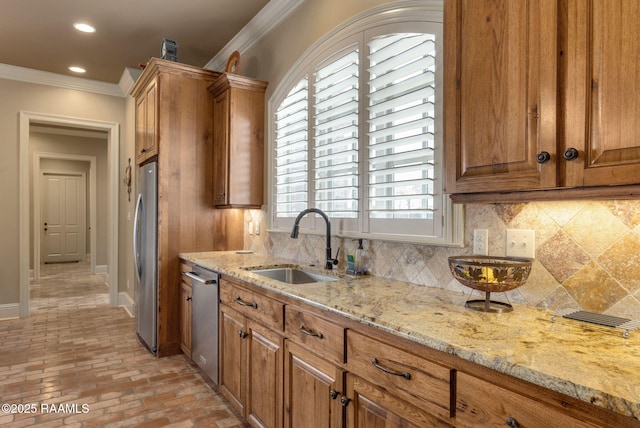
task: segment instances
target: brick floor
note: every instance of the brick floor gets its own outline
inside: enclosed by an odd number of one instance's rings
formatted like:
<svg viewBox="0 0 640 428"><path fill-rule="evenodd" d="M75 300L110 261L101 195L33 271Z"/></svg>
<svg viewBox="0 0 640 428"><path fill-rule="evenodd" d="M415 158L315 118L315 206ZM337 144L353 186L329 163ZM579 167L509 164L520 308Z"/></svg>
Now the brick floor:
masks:
<svg viewBox="0 0 640 428"><path fill-rule="evenodd" d="M25 319L0 321L0 404L4 405L0 414L0 426L7 427L223 427L242 427L240 420L213 384L206 381L200 369L181 355L156 359L139 343L135 334L135 321L121 308L113 308L108 305L108 290L104 282L104 275L91 275L87 264L44 265L39 280L31 283L31 316Z"/></svg>

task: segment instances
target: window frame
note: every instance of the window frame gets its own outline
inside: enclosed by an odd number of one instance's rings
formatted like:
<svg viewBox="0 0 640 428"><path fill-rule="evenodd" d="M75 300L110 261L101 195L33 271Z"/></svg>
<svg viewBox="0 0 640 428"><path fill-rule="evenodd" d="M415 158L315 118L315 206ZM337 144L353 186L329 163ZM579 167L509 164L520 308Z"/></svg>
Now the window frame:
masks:
<svg viewBox="0 0 640 428"><path fill-rule="evenodd" d="M372 37L393 32L428 32L436 34L440 54L436 59L438 69L442 70L442 37L443 5L441 0L431 0L418 3L413 1L402 2L376 7L354 17L329 32L309 48L289 70L269 99L267 108L268 150L268 231L273 232L290 232L294 218L276 218L274 162L275 138L275 112L290 90L305 76L309 79L309 88L313 87L313 75L316 69L331 58L338 55L357 43L361 58L366 58L367 42ZM358 197L359 215L357 219L332 218L332 229L338 237L421 243L436 245L461 246L463 236L463 206L453 204L443 191L444 171L444 153L442 133L442 123L443 105L442 100L444 79L440 76L436 108L436 117L440 116L436 140L440 145L435 152L435 187L442 195L436 203L440 205L434 216L434 229L438 229L431 236L406 233L369 233L368 203L367 198L368 165L366 136L368 132L367 115L361 113L358 133L360 143L358 147L359 192ZM359 110L367 109L367 92L366 83L368 76L366 61L360 61L359 73L361 77L359 103ZM316 234L324 233L324 223L316 220L316 216L305 216L301 223L301 233ZM314 173L313 142L313 132L310 132L308 166L309 202L315 199L315 190L311 177ZM314 101L313 92L310 88L308 100L309 128L314 129ZM345 226L354 230L344 231ZM432 28L435 23L438 31ZM403 220L390 220L396 223Z"/></svg>

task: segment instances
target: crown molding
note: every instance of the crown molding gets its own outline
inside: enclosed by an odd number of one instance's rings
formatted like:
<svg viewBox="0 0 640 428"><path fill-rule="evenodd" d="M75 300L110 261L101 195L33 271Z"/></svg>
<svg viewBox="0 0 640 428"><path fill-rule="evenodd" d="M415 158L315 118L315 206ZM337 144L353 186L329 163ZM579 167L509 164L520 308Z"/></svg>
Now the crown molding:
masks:
<svg viewBox="0 0 640 428"><path fill-rule="evenodd" d="M220 72L224 71L229 56L236 50L242 55L263 37L295 11L306 0L271 0L247 25L204 66L204 68Z"/></svg>
<svg viewBox="0 0 640 428"><path fill-rule="evenodd" d="M4 64L0 64L0 78L37 84L53 86L62 88L95 93L112 96L124 97L126 93L122 91L119 85L115 84L69 76L27 68Z"/></svg>
<svg viewBox="0 0 640 428"><path fill-rule="evenodd" d="M131 90L135 84L137 80L142 73L141 69L127 67L124 69L119 82L118 85L123 94L129 94Z"/></svg>

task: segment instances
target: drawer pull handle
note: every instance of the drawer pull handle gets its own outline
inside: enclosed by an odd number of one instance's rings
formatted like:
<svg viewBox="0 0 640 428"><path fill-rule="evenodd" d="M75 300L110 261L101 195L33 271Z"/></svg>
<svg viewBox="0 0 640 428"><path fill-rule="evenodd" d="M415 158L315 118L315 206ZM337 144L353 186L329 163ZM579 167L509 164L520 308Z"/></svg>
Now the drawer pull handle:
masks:
<svg viewBox="0 0 640 428"><path fill-rule="evenodd" d="M507 426L508 426L511 428L519 428L520 426L518 422L513 418L511 417L507 417L506 422Z"/></svg>
<svg viewBox="0 0 640 428"><path fill-rule="evenodd" d="M300 327L300 331L305 334L311 336L318 337L319 339L323 339L323 334L321 333L316 333L311 330L305 328L304 325L301 325Z"/></svg>
<svg viewBox="0 0 640 428"><path fill-rule="evenodd" d="M248 335L248 333L241 330L238 333L239 337L243 339L247 337Z"/></svg>
<svg viewBox="0 0 640 428"><path fill-rule="evenodd" d="M384 372L392 375L404 377L405 379L410 380L411 376L411 374L407 372L398 372L391 369L385 367L379 364L377 359L372 357L371 362L375 367Z"/></svg>
<svg viewBox="0 0 640 428"><path fill-rule="evenodd" d="M243 301L240 296L237 296L235 300L236 303L243 306L254 307L252 308L257 309L258 306L256 302L250 303Z"/></svg>

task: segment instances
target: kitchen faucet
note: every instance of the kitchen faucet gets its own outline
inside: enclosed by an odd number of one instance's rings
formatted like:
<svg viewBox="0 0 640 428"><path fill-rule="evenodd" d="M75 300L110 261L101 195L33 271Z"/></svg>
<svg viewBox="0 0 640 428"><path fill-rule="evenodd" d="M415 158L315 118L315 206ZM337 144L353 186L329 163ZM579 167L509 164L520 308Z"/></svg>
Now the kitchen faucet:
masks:
<svg viewBox="0 0 640 428"><path fill-rule="evenodd" d="M299 223L303 216L311 212L317 213L324 218L326 225L326 256L324 268L327 269L332 269L333 265L337 265L338 261L337 257L339 252L339 247L336 253L336 258L332 258L332 254L330 238L331 234L331 228L330 221L328 217L322 210L315 208L309 208L300 212L295 220L292 231L290 237L294 239L298 239L299 229Z"/></svg>

